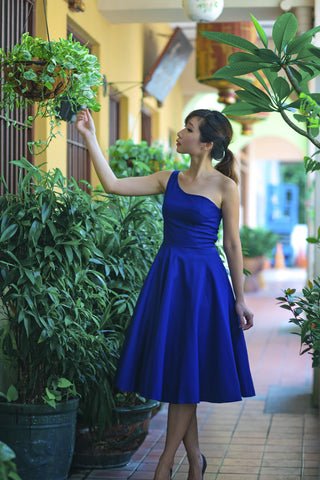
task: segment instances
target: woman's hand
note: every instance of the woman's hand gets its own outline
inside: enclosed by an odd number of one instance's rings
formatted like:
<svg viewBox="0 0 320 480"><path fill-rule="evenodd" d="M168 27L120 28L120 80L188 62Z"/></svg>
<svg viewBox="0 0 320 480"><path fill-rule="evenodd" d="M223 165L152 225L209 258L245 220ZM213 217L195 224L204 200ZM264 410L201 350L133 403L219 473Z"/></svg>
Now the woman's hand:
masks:
<svg viewBox="0 0 320 480"><path fill-rule="evenodd" d="M91 115L88 109L86 108L80 112L78 113L76 121L76 127L80 134L81 133L85 138L88 134L95 135L95 126Z"/></svg>
<svg viewBox="0 0 320 480"><path fill-rule="evenodd" d="M240 320L240 326L243 330L247 330L253 327L253 316L252 312L248 309L244 302L238 302L237 300L235 307Z"/></svg>

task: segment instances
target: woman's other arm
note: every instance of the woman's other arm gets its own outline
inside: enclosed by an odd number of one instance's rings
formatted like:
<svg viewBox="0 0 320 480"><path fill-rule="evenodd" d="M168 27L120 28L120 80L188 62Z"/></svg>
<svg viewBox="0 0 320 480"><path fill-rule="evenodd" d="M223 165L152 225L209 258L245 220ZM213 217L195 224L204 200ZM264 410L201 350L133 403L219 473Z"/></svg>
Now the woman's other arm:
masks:
<svg viewBox="0 0 320 480"><path fill-rule="evenodd" d="M234 292L236 300L236 309L239 316L242 329L247 330L253 326L253 314L247 307L244 302L243 283L243 261L241 243L239 233L239 198L238 189L235 183L230 181L227 184L222 203L223 227L223 244L227 259Z"/></svg>

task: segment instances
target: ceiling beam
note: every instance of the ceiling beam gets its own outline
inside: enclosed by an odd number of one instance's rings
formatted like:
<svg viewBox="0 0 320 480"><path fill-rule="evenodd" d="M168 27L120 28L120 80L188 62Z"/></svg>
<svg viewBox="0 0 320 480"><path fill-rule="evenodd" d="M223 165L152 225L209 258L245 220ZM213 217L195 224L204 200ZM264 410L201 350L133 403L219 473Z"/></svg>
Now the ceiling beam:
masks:
<svg viewBox="0 0 320 480"><path fill-rule="evenodd" d="M157 23L186 22L190 21L186 16L182 8L182 0L98 0L98 9L105 19L112 23ZM225 0L225 7L218 21L222 22L250 20L249 12L251 13L259 20L274 20L284 12L297 7L314 7L314 0Z"/></svg>

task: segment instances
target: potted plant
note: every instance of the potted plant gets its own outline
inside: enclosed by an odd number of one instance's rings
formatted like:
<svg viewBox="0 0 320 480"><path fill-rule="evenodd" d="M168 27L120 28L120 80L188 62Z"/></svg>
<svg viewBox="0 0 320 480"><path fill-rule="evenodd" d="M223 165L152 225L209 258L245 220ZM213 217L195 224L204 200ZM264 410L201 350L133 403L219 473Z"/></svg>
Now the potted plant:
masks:
<svg viewBox="0 0 320 480"><path fill-rule="evenodd" d="M0 108L9 123L9 111L16 107L24 109L34 106L33 114L30 114L24 124L25 128L30 127L37 117L50 117L50 131L46 141L40 140L29 142L29 147L33 154L40 153L46 149L54 136L54 129L60 125L60 113L68 102L75 112L84 104L93 111L99 111L100 105L96 99L97 91L102 82L102 77L99 71L100 66L97 57L90 54L88 48L73 40L72 34L66 39L47 41L40 38L31 36L27 32L22 35L21 43L14 45L11 51L6 52L0 48L0 67L3 72L1 87L2 94L0 104Z"/></svg>
<svg viewBox="0 0 320 480"><path fill-rule="evenodd" d="M13 448L17 456L17 467L24 480L60 480L66 478L71 464L75 435L75 424L80 394L80 409L98 416L106 422L114 404L111 388L112 377L115 370L121 334L113 329L109 319L109 290L104 275L97 270L96 266L107 269L102 252L98 249L96 239L113 230L112 217L104 202L94 198L80 189L74 181L67 181L58 169L47 173L24 160L14 163L27 172L23 179L21 171L17 194L7 194L0 198L0 299L2 306L2 320L5 324L1 332L1 353L12 374L12 385L3 392L0 404L0 439ZM94 390L95 396L89 395Z"/></svg>
<svg viewBox="0 0 320 480"><path fill-rule="evenodd" d="M261 227L255 228L251 228L247 226L243 226L240 230L240 236L243 252L244 269L250 274L245 276L244 288L246 292L259 290L260 286L258 276L265 264L267 257L271 256L274 248L276 245L279 237L273 232Z"/></svg>
<svg viewBox="0 0 320 480"><path fill-rule="evenodd" d="M313 281L309 281L307 286L302 291L302 295L296 295L296 289L286 289L283 296L277 298L282 308L289 310L292 316L289 321L299 328L293 332L300 336L300 346L301 344L300 354L309 353L312 357L312 366L317 372L317 380L314 384L313 401L314 405L319 407L320 403L320 391L319 378L320 356L320 275Z"/></svg>
<svg viewBox="0 0 320 480"><path fill-rule="evenodd" d="M109 291L110 321L112 326L121 336L119 350L121 348L141 287L162 240L162 234L160 210L158 203L150 199L110 196L107 201L114 220L113 231L108 233L99 239L99 247L106 261L107 271L104 266ZM115 404L113 409L111 422L105 423L101 422L99 418L88 418L87 412L83 411L79 418L77 426L75 449L73 463L73 468L111 468L126 465L144 440L148 432L148 427L153 411L159 407L159 402L149 399L145 399L135 393L126 393L112 387L112 393ZM95 392L91 391L91 396L95 397Z"/></svg>

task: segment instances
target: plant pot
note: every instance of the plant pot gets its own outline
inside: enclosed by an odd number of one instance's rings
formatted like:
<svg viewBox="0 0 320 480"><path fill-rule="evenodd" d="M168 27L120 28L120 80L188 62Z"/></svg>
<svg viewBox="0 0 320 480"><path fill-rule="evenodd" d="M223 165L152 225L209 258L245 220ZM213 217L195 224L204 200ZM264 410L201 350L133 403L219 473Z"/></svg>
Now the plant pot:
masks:
<svg viewBox="0 0 320 480"><path fill-rule="evenodd" d="M249 271L251 275L246 276L244 282L244 292L254 292L260 290L259 274L263 269L266 259L267 258L263 255L255 257L243 257L244 268Z"/></svg>
<svg viewBox="0 0 320 480"><path fill-rule="evenodd" d="M43 82L31 80L27 80L24 78L18 63L14 66L8 66L3 68L6 80L14 83L15 85L13 88L16 93L31 100L39 102L47 99L51 99L61 94L68 86L69 76L67 70L64 70L66 75L63 77L59 75L61 68L60 66L56 66L54 70L54 83L52 85L52 89L48 89ZM39 78L47 66L47 62L43 61L28 61L19 65L23 65L22 71L26 72L32 70Z"/></svg>
<svg viewBox="0 0 320 480"><path fill-rule="evenodd" d="M115 408L117 420L111 427L104 430L100 437L97 429L90 429L82 425L77 425L75 449L73 461L74 468L101 468L105 469L119 467L127 465L135 451L140 447L148 433L149 425L153 409L157 408L160 402L148 399L147 403L126 408Z"/></svg>
<svg viewBox="0 0 320 480"><path fill-rule="evenodd" d="M79 400L75 399L65 402L57 403L56 410L48 405L36 405L20 404L0 403L0 440L7 444L16 453L16 463L19 474L23 480L63 480L67 479L72 459L75 440L75 432L77 411Z"/></svg>

